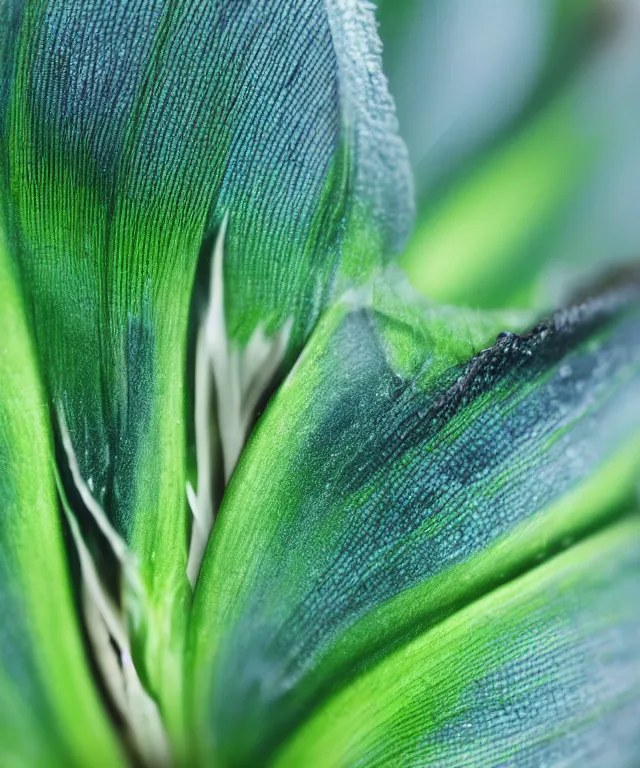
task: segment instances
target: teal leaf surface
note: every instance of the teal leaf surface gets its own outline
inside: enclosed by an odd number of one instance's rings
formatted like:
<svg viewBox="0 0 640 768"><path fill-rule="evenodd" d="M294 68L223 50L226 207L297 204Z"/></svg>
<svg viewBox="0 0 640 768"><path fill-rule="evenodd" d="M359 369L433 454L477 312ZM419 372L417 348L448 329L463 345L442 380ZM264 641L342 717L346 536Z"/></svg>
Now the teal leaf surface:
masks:
<svg viewBox="0 0 640 768"><path fill-rule="evenodd" d="M637 289L628 289L561 312L524 334L526 319L421 306L381 284L367 300L344 301L325 315L303 355L260 421L227 491L197 585L190 643L189 685L200 760L242 765L272 754L320 704L383 655L608 520L634 491L640 461L637 436L640 423L640 306Z"/></svg>
<svg viewBox="0 0 640 768"><path fill-rule="evenodd" d="M299 348L335 286L362 279L402 245L411 219L411 187L405 150L397 135L394 107L386 88L372 8L361 0L227 1L123 0L109 3L59 0L9 1L1 4L0 166L6 191L2 199L10 250L19 268L59 440L67 445L68 466L78 465L73 492L90 493L139 566L139 589L124 581L123 596L141 672L157 698L174 710L181 700L180 659L189 593L186 576L188 517L185 493L185 392L188 321L197 262L210 257L212 241L227 216L224 271L226 317L230 340L242 347L259 327L271 335L292 318L291 350ZM83 534L108 550L90 517Z"/></svg>
<svg viewBox="0 0 640 768"><path fill-rule="evenodd" d="M432 765L441 768L508 766L523 768L560 765L575 768L632 768L640 751L640 616L636 605L640 581L640 521L638 516L611 527L478 601L393 654L337 696L292 739L275 762L275 766L342 766L352 768L404 765Z"/></svg>

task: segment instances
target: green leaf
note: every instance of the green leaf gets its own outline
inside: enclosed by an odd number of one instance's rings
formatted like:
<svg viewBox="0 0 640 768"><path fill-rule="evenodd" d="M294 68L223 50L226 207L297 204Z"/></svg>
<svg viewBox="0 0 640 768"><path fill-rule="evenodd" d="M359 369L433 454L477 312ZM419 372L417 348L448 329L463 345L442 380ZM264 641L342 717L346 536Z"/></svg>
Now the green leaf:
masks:
<svg viewBox="0 0 640 768"><path fill-rule="evenodd" d="M0 653L0 761L6 766L94 765L115 766L123 764L114 738L98 700L83 647L70 588L53 473L53 456L47 409L39 379L36 360L14 274L7 256L0 219L0 305L2 309L2 331L0 338Z"/></svg>
<svg viewBox="0 0 640 768"><path fill-rule="evenodd" d="M191 711L200 761L234 764L266 760L329 695L337 693L373 661L610 519L634 490L639 468L640 303L637 290L630 289L560 313L521 336L498 331L526 329L527 319L427 307L379 284L369 298L342 302L324 316L295 369L280 389L257 428L228 487L197 586L191 628L189 666Z"/></svg>
<svg viewBox="0 0 640 768"><path fill-rule="evenodd" d="M332 700L294 736L275 761L275 766L347 766L436 765L442 768L457 767L572 765L588 768L631 766L640 751L640 622L637 599L640 582L640 520L635 513L633 519L622 522L488 595L433 628L379 664Z"/></svg>
<svg viewBox="0 0 640 768"><path fill-rule="evenodd" d="M363 0L288 0L284 3L141 0L106 3L13 0L2 4L2 91L0 95L0 167L6 177L9 244L20 267L48 393L71 466L77 460L76 485L104 511L117 536L122 538L139 567L139 590L125 580L124 597L141 674L179 731L182 646L189 594L186 576L188 524L185 490L185 371L187 327L197 262L210 256L213 237L228 216L223 283L229 335L234 345L245 345L259 326L271 334L293 317L292 349L298 349L336 285L363 278L403 243L410 218L410 183L404 148L395 132L395 113L380 67L380 53L372 9Z"/></svg>
<svg viewBox="0 0 640 768"><path fill-rule="evenodd" d="M534 285L544 253L543 247L550 231L559 224L581 186L594 159L593 138L577 133L572 123L573 104L563 99L523 130L517 138L495 152L470 177L450 191L434 209L426 212L402 261L414 286L435 300L487 307L530 304L531 300L526 291Z"/></svg>
<svg viewBox="0 0 640 768"><path fill-rule="evenodd" d="M592 18L590 22L598 34L598 45L592 45L577 65L563 77L551 77L552 86L510 128L474 156L473 162L460 163L459 172L426 194L420 204L417 228L401 261L415 287L435 301L486 307L531 306L548 311L564 301L577 282L587 281L616 262L634 257L640 245L640 232L632 201L637 197L640 142L636 128L640 112L634 96L640 86L640 58L637 43L640 15L633 4L618 8L606 25ZM477 117L460 115L444 119L452 134L470 132L480 123ZM488 86L477 84L469 89L483 115L490 115ZM448 146L445 135L435 142L435 157L429 159L428 168L437 171L441 164L436 151ZM476 27L468 33L479 46L485 39ZM454 159L464 154L451 138ZM512 68L500 68L500 77L507 78ZM587 2L580 12L589 18ZM535 13L530 3L527 14Z"/></svg>
<svg viewBox="0 0 640 768"><path fill-rule="evenodd" d="M533 4L525 0L479 0L471 4L463 0L378 0L384 65L397 106L401 133L408 146L421 207L440 197L443 188L461 178L480 157L497 143L508 139L515 129L565 83L589 52L602 11L594 0L553 0Z"/></svg>

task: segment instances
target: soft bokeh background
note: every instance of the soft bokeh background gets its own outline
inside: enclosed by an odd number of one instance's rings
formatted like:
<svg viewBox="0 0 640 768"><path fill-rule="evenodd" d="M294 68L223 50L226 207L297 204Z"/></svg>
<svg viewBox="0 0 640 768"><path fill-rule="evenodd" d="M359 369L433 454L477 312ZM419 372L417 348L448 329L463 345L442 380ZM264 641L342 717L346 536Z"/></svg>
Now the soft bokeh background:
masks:
<svg viewBox="0 0 640 768"><path fill-rule="evenodd" d="M416 179L417 225L403 263L414 286L438 301L484 306L527 306L544 311L564 301L571 292L623 263L636 261L640 248L640 0L379 0L378 11L386 70L396 102L401 133L407 143Z"/></svg>

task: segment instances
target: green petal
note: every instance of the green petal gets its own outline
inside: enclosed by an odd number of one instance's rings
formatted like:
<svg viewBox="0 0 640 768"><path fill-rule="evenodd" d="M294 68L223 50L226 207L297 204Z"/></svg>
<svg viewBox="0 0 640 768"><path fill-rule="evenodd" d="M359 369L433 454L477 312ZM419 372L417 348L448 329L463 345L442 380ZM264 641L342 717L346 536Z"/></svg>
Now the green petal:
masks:
<svg viewBox="0 0 640 768"><path fill-rule="evenodd" d="M615 294L559 314L524 335L503 334L490 346L498 331L524 329L526 319L424 307L379 285L368 302L344 302L328 312L254 433L225 496L196 591L190 648L192 714L202 759L212 756L228 765L270 755L326 696L344 686L372 660L455 611L608 519L634 490L639 466L640 308L637 291Z"/></svg>
<svg viewBox="0 0 640 768"><path fill-rule="evenodd" d="M13 272L10 268L0 225L0 308L2 331L0 335L0 713L0 762L4 766L99 765L121 765L119 753L93 686L76 619L63 548L61 524L53 476L53 455L48 423L48 413L40 384L35 358Z"/></svg>
<svg viewBox="0 0 640 768"><path fill-rule="evenodd" d="M185 370L187 326L197 261L210 258L212 239L226 215L229 223L225 245L224 288L229 336L242 346L259 326L271 334L293 316L292 348L300 345L336 284L362 277L402 244L410 217L410 186L404 148L395 132L395 112L382 75L373 12L366 1L289 0L285 3L141 0L104 3L64 0L11 1L2 5L2 91L0 95L0 167L7 177L10 243L21 268L49 396L63 435L67 428L81 478L139 561L141 589L125 594L141 673L166 708L180 708L180 660L188 591L186 576L188 521L185 491Z"/></svg>
<svg viewBox="0 0 640 768"><path fill-rule="evenodd" d="M640 618L637 601L640 579L640 520L636 513L631 521L622 522L490 594L429 631L379 664L332 700L296 734L274 763L278 766L347 766L436 765L442 768L516 765L523 768L545 765L621 768L635 764L640 748Z"/></svg>

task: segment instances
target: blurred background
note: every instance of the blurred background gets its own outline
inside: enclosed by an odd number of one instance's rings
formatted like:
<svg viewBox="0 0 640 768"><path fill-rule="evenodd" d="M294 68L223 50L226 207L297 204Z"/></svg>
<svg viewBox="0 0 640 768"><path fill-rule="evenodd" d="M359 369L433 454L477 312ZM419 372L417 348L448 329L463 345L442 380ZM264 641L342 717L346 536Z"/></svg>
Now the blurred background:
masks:
<svg viewBox="0 0 640 768"><path fill-rule="evenodd" d="M396 101L400 130L408 146L415 176L416 226L402 263L415 287L438 302L487 307L531 307L543 311L563 303L573 292L640 256L640 0L378 0L378 15L386 73Z"/></svg>

